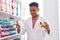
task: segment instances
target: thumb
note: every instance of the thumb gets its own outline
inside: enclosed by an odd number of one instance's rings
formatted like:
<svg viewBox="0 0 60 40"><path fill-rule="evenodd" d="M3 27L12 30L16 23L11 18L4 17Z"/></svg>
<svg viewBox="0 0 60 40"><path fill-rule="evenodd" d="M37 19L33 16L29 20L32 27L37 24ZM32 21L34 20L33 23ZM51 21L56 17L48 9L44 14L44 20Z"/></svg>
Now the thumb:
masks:
<svg viewBox="0 0 60 40"><path fill-rule="evenodd" d="M18 24L18 21L15 22Z"/></svg>

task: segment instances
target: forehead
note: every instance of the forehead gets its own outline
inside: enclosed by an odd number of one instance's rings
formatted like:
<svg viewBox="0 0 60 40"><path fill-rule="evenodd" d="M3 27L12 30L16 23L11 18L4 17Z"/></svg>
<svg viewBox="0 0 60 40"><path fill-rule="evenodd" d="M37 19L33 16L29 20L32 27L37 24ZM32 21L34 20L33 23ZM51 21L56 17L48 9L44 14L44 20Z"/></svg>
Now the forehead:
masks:
<svg viewBox="0 0 60 40"><path fill-rule="evenodd" d="M35 9L39 7L34 6L30 6L30 9Z"/></svg>

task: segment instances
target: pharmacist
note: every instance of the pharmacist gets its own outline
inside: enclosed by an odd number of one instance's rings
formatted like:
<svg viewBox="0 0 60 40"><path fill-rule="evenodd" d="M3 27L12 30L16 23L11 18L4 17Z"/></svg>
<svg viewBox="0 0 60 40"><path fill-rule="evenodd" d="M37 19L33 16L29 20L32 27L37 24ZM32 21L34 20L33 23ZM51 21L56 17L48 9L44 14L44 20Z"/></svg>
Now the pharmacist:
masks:
<svg viewBox="0 0 60 40"><path fill-rule="evenodd" d="M33 2L29 4L30 10L31 15L32 17L28 19L23 22L24 24L25 25L21 27L21 26L20 22L17 22L17 26L18 32L21 36L22 35L26 32L27 32L27 40L44 40L46 32L48 33L46 34L50 34L50 29L48 24L44 18L39 16L38 13L39 10L38 5L39 7L38 3L34 2Z"/></svg>

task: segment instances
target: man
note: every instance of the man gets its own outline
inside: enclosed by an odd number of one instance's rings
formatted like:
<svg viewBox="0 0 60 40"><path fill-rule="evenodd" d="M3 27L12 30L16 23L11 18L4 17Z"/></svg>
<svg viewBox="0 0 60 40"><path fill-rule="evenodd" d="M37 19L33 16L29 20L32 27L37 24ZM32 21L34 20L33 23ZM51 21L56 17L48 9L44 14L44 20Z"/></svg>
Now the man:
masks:
<svg viewBox="0 0 60 40"><path fill-rule="evenodd" d="M49 26L44 18L40 17L38 14L39 9L38 6L39 6L38 3L34 2L33 2L29 4L30 10L31 15L32 17L26 20L25 21L24 23L25 27L22 26L21 28L21 26L17 21L17 25L18 33L23 34L26 32L27 32L27 40L44 40L46 31L49 35L50 34L50 30ZM20 28L19 29L19 27L20 27Z"/></svg>

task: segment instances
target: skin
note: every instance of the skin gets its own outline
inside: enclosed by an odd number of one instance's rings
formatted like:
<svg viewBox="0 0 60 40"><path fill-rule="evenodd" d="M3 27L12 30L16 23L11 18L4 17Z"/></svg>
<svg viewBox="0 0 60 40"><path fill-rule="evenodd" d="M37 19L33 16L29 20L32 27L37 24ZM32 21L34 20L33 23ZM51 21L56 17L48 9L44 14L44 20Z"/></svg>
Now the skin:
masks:
<svg viewBox="0 0 60 40"><path fill-rule="evenodd" d="M32 18L36 17L38 14L39 8L35 6L31 6L30 9L30 11ZM48 34L50 34L50 30L49 26L47 22L44 22L43 28L44 27L46 29ZM20 25L18 24L18 20L17 22L17 26L18 34L20 31Z"/></svg>
<svg viewBox="0 0 60 40"><path fill-rule="evenodd" d="M18 20L16 26L18 33L20 32L20 26L18 22Z"/></svg>
<svg viewBox="0 0 60 40"><path fill-rule="evenodd" d="M39 10L39 8L35 6L31 6L30 9L30 13L32 17L33 18L37 16L39 14L37 14Z"/></svg>
<svg viewBox="0 0 60 40"><path fill-rule="evenodd" d="M50 29L48 24L46 23L48 22L44 22L44 25L42 22L40 23L41 27L44 27L47 31L48 34L50 34Z"/></svg>

